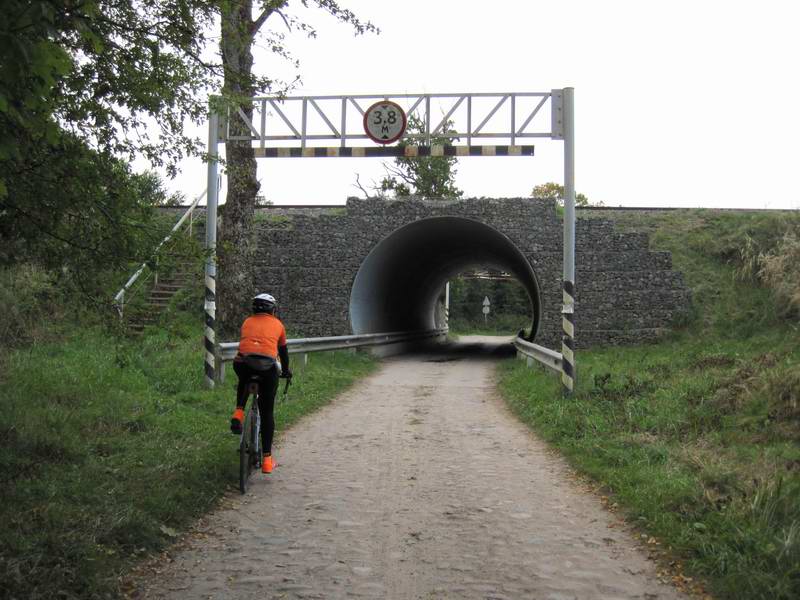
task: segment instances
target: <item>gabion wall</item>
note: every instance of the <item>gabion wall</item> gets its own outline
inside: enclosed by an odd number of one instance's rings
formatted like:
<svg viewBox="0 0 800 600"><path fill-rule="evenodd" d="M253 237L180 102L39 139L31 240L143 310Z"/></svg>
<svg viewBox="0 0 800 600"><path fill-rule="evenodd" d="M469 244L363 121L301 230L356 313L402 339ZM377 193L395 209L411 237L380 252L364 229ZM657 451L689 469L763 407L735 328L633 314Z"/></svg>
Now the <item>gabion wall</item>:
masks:
<svg viewBox="0 0 800 600"><path fill-rule="evenodd" d="M350 292L359 267L372 248L392 232L415 220L446 215L478 220L502 232L524 253L536 272L541 290L542 316L537 342L549 347L560 347L561 323L562 223L553 201L525 198L503 199L468 199L455 201L383 200L350 198L345 207L328 209L271 207L259 209L257 232L259 248L254 289L267 289L279 299L282 318L294 333L306 336L346 335L352 333L349 321ZM681 274L672 269L671 253L650 251L648 234L616 232L612 222L602 218L578 218L576 226L576 339L578 346L629 344L656 339L668 328L676 316L689 308L690 296Z"/></svg>

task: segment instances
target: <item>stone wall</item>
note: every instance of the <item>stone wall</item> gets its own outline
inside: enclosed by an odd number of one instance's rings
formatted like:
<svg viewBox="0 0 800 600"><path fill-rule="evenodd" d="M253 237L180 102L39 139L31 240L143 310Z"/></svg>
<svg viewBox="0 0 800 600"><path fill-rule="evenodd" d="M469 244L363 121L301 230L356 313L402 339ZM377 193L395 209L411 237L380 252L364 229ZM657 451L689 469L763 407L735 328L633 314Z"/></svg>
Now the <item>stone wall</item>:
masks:
<svg viewBox="0 0 800 600"><path fill-rule="evenodd" d="M350 291L361 263L375 245L402 226L419 219L441 216L453 216L478 220L502 232L523 252L536 272L541 290L542 318L537 342L552 347L559 346L561 321L562 224L552 201L522 199L471 199L456 201L393 201L349 199L345 208L315 209L271 207L259 209L257 216L258 256L254 289L267 290L277 296L282 309L281 316L296 335L313 336L350 334L349 311ZM578 218L576 226L576 340L579 346L632 343L655 339L666 330L677 314L688 308L690 297L680 273L673 271L670 253L650 251L648 233L616 231L611 220L596 218Z"/></svg>

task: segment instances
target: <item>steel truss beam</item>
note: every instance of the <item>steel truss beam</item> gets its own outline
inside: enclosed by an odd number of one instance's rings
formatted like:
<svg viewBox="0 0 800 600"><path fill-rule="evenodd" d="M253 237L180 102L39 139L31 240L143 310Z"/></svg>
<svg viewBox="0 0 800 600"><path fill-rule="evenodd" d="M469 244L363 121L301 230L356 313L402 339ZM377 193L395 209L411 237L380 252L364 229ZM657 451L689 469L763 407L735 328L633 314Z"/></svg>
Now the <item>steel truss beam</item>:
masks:
<svg viewBox="0 0 800 600"><path fill-rule="evenodd" d="M548 92L501 93L350 95L324 96L272 97L253 98L252 119L241 108L228 116L228 121L220 132L219 143L228 140L251 141L259 148L275 145L300 148L326 146L347 147L348 142L369 139L363 129L363 116L369 105L382 100L391 100L402 106L408 117L417 119L423 126L422 132L406 133L404 141L430 147L432 138L443 138L460 145L473 146L477 140L489 140L515 147L519 140L538 138L563 139L561 89ZM239 121L234 128L239 134L232 135L231 121ZM550 111L543 109L548 103Z"/></svg>

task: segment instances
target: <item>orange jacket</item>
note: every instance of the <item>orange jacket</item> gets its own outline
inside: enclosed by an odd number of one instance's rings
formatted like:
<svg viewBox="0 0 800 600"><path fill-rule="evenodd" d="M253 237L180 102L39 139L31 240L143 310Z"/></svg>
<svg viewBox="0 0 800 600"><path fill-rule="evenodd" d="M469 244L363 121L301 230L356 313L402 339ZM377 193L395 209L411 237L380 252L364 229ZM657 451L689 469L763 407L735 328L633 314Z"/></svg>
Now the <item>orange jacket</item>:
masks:
<svg viewBox="0 0 800 600"><path fill-rule="evenodd" d="M260 313L248 317L242 325L239 346L239 353L244 354L256 354L274 357L278 358L278 347L287 345L285 329L281 321L276 317L267 313Z"/></svg>

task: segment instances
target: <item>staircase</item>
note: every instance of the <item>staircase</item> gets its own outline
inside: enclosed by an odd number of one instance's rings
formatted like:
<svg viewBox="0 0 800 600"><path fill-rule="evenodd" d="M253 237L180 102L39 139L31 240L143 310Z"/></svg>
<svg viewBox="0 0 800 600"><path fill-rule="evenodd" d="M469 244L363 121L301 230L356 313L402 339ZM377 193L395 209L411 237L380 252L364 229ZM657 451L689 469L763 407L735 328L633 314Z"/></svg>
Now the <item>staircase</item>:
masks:
<svg viewBox="0 0 800 600"><path fill-rule="evenodd" d="M150 263L143 263L114 297L113 306L130 333L139 334L148 326L157 324L160 316L169 305L174 296L181 290L194 284L199 285L202 280L202 270L197 252L197 247L202 247L205 236L205 225L204 220L195 221L193 212L207 192L203 192L194 200L169 233L156 247L152 260L163 265L168 265L169 269L153 272L150 267ZM138 292L139 298L146 289L148 294L146 298L136 301L135 297ZM179 239L179 233L188 234L188 238ZM152 285L147 283L152 276Z"/></svg>
<svg viewBox="0 0 800 600"><path fill-rule="evenodd" d="M175 271L167 275L161 275L157 276L141 310L133 311L129 318L128 325L129 332L137 335L142 333L145 327L157 324L162 313L166 310L174 296L182 289L197 281L201 275L193 262L186 261L179 264Z"/></svg>

